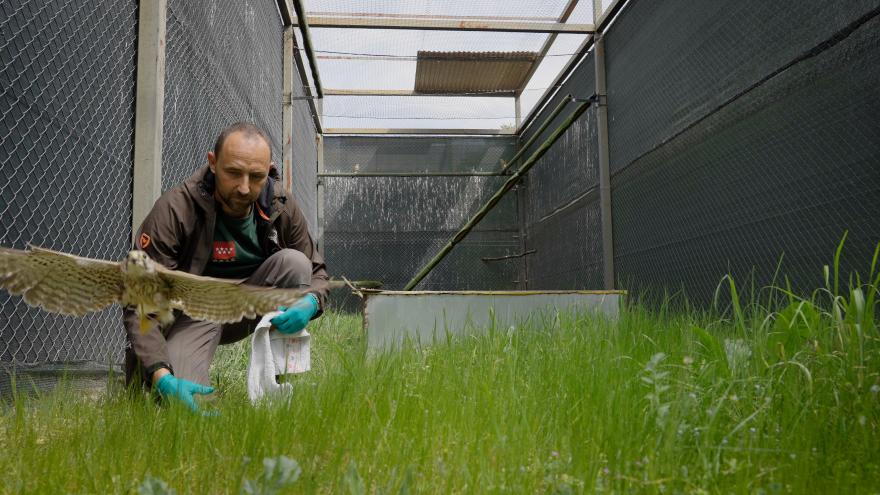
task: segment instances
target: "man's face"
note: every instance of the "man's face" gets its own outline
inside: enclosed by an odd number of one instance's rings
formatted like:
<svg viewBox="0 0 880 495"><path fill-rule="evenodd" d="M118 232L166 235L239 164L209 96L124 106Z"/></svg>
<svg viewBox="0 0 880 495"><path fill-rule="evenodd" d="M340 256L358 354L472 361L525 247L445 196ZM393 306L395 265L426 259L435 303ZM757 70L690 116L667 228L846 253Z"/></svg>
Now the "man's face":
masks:
<svg viewBox="0 0 880 495"><path fill-rule="evenodd" d="M209 167L216 177L215 190L215 197L227 215L241 218L251 213L251 207L258 197L267 179L270 166L271 153L268 145L259 135L248 135L242 132L236 132L227 136L217 157L212 151L208 152Z"/></svg>

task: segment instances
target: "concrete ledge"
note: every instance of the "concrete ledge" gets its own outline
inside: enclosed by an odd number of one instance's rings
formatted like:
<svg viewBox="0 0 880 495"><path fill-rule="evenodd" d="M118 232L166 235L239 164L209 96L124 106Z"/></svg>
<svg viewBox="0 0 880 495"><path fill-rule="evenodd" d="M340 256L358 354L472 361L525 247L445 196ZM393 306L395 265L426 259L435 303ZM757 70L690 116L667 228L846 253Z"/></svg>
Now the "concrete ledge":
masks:
<svg viewBox="0 0 880 495"><path fill-rule="evenodd" d="M606 291L364 291L364 327L367 339L368 352L381 351L396 347L406 339L425 344L431 343L435 335L441 337L448 333L458 335L466 335L484 332L493 325L503 327L520 324L530 317L554 315L561 311L594 312L609 318L617 318L626 291Z"/></svg>

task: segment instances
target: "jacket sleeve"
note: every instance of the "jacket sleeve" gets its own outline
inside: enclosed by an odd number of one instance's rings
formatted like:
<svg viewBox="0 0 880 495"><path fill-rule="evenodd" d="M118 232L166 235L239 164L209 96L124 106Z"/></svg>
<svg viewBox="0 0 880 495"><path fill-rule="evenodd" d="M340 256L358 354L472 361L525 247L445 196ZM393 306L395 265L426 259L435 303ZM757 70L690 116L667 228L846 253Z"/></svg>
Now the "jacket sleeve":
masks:
<svg viewBox="0 0 880 495"><path fill-rule="evenodd" d="M286 230L283 234L288 246L301 252L310 259L312 266L312 273L310 287L310 292L317 296L319 303L319 309L313 319L321 315L325 307L328 295L328 275L323 257L318 251L316 245L309 232L307 221L300 208L289 195L286 202L290 221L289 225L283 226Z"/></svg>
<svg viewBox="0 0 880 495"><path fill-rule="evenodd" d="M178 259L183 242L181 238L183 230L171 206L169 195L176 193L171 191L159 199L141 225L135 238L134 249L144 250L150 258L170 269L177 269ZM153 318L148 319L149 324L146 333L140 332L140 320L132 306L123 309L123 321L128 339L134 352L143 366L148 381L153 372L160 367L171 368L165 338L157 321Z"/></svg>

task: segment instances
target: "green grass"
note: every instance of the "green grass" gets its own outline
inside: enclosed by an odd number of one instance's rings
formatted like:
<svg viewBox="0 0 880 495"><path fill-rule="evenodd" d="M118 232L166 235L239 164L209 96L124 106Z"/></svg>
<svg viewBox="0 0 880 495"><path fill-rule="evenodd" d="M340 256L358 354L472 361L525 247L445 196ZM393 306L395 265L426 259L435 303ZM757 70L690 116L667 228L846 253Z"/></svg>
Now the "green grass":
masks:
<svg viewBox="0 0 880 495"><path fill-rule="evenodd" d="M730 303L726 311L701 312L691 309L626 307L617 323L578 314L534 320L515 329L493 328L481 337L445 338L426 348L413 347L367 359L359 318L330 313L311 326L313 370L294 379L295 397L291 402L249 406L244 386L248 344L222 348L213 371L218 396L203 406L220 411L220 417L202 418L176 408L158 408L148 399L116 390L97 400L61 390L37 399L16 399L0 417L0 492L20 493L275 493L384 493L880 493L880 338L875 313L878 281L875 258L871 281L852 281L847 291L830 272L827 287L802 300L783 290L761 291L745 303L730 280L723 284Z"/></svg>

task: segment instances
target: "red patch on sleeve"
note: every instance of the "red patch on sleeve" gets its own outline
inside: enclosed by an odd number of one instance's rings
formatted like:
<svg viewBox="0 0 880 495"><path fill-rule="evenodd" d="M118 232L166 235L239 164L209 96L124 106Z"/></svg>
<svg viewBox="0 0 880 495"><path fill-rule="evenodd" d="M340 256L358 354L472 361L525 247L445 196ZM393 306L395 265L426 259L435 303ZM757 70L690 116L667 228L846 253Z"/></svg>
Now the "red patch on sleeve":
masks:
<svg viewBox="0 0 880 495"><path fill-rule="evenodd" d="M233 241L214 241L213 248L213 261L231 261L235 260L236 254L235 245Z"/></svg>
<svg viewBox="0 0 880 495"><path fill-rule="evenodd" d="M139 240L142 249L146 249L151 243L151 238L148 234L144 233L142 233Z"/></svg>

